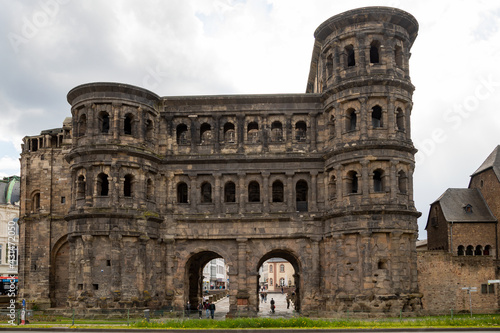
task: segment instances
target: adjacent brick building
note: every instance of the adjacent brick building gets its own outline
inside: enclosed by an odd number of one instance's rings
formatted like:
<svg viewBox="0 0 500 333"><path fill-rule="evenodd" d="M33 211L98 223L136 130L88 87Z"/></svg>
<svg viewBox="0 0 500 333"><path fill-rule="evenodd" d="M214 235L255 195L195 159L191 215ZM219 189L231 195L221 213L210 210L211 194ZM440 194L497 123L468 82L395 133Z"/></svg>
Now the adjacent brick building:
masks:
<svg viewBox="0 0 500 333"><path fill-rule="evenodd" d="M428 252L419 252L418 260L419 278L419 286L424 296L422 300L425 309L431 313L446 312L450 309L461 311L470 311L469 296L463 288L470 287L475 287L478 292L472 293L472 307L475 312L496 312L499 308L498 290L496 284L488 285L488 280L498 280L499 265L498 256L499 237L498 232L498 219L500 212L500 146L497 146L484 162L471 176L468 189L449 189L431 205L426 228L428 237L427 244Z"/></svg>
<svg viewBox="0 0 500 333"><path fill-rule="evenodd" d="M317 30L305 94L163 97L139 87L115 83L91 83L76 87L67 94L72 116L60 128L25 138L21 158L21 295L43 307L119 308L140 307L180 309L188 301L196 305L202 293L202 267L212 259L222 257L229 267L230 303L229 315L258 313L259 267L269 258L283 258L293 265L297 297L295 305L303 314L330 316L343 311L395 314L420 310L417 280L417 213L413 200L414 147L411 138L410 119L413 89L409 74L410 49L417 35L418 25L414 17L399 9L382 7L368 7L345 12L322 23Z"/></svg>

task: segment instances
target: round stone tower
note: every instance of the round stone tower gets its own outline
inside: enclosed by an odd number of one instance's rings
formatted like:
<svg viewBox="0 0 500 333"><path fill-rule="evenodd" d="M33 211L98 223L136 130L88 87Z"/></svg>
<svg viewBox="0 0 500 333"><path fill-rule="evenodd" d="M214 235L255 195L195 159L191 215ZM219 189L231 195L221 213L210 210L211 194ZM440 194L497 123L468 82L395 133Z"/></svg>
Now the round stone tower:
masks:
<svg viewBox="0 0 500 333"><path fill-rule="evenodd" d="M315 44L307 92L323 94L325 123L328 128L324 146L325 169L328 192L328 209L325 215L325 250L330 261L326 266L325 290L329 291L324 295L327 311L338 311L343 309L383 311L417 310L419 306L416 259L417 218L420 214L414 207L412 182L415 149L410 137L410 118L413 89L409 75L410 49L417 35L418 24L413 16L399 9L383 7L366 7L345 12L328 19L315 30Z"/></svg>

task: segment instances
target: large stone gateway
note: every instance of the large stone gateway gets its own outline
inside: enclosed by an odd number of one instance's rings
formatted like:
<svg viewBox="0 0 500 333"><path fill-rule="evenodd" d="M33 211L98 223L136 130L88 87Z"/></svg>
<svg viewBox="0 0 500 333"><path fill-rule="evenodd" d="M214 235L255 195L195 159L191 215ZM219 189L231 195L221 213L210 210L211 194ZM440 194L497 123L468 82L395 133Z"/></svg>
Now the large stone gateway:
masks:
<svg viewBox="0 0 500 333"><path fill-rule="evenodd" d="M284 258L294 266L298 308L303 315L332 316L341 311L390 314L419 311L415 241L419 214L414 207L412 183L415 149L409 136L413 86L409 76L410 49L417 35L418 25L414 17L398 8L370 7L349 11L331 18L317 28L306 94L173 97L161 97L142 88L117 83L96 83L80 85L68 93L72 117L64 121L64 127L25 138L22 152L21 263L20 272L21 296L43 307L102 308L144 307L181 309L188 300L195 305L202 294L202 269L211 259L222 257L229 267L230 315L256 315L259 305L258 292L259 268L268 258Z"/></svg>

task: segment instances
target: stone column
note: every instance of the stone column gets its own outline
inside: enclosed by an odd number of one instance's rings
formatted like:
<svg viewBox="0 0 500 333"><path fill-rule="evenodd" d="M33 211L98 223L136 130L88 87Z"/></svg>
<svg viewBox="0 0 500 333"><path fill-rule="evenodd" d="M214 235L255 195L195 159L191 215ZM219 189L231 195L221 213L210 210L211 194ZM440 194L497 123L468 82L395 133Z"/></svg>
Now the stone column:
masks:
<svg viewBox="0 0 500 333"><path fill-rule="evenodd" d="M245 211L246 206L245 193L245 189L246 189L245 185L245 181L246 173L242 172L239 172L238 174L239 186L238 184L239 200L239 214L243 214Z"/></svg>
<svg viewBox="0 0 500 333"><path fill-rule="evenodd" d="M319 291L320 293L321 276L320 261L321 259L320 254L319 243L321 239L320 237L311 237L312 261L312 274L311 278L312 284L311 289L315 289Z"/></svg>
<svg viewBox="0 0 500 333"><path fill-rule="evenodd" d="M112 112L110 116L112 116L113 122L110 126L112 131L114 141L119 139L120 129L120 125L119 127L120 121L120 111L122 104L120 103L112 103Z"/></svg>
<svg viewBox="0 0 500 333"><path fill-rule="evenodd" d="M286 151L292 151L293 136L292 129L292 115L288 115L286 118L285 130L286 134L285 142Z"/></svg>
<svg viewBox="0 0 500 333"><path fill-rule="evenodd" d="M218 153L220 152L220 117L221 116L217 115L213 118L215 118L214 131L214 135L213 135L215 143L214 148L215 146L215 152Z"/></svg>
<svg viewBox="0 0 500 333"><path fill-rule="evenodd" d="M215 204L215 212L218 213L221 211L221 203L223 199L223 195L221 195L221 173L214 173L215 182L214 189L214 195L213 200Z"/></svg>
<svg viewBox="0 0 500 333"><path fill-rule="evenodd" d="M318 113L314 112L310 113L309 112L310 122L310 151L316 151L317 147L317 121L316 116L317 118Z"/></svg>
<svg viewBox="0 0 500 333"><path fill-rule="evenodd" d="M359 68L359 72L362 76L367 74L367 64L369 64L369 56L370 46L366 46L365 43L365 39L366 37L364 33L357 33L356 38L359 44L357 49L355 49L360 58L356 60L356 64ZM368 57L367 56L368 53Z"/></svg>
<svg viewBox="0 0 500 333"><path fill-rule="evenodd" d="M237 238L238 252L238 285L237 300L238 308L242 310L248 310L249 298L249 291L247 287L247 257L248 239L244 238Z"/></svg>
<svg viewBox="0 0 500 333"><path fill-rule="evenodd" d="M292 172L286 172L287 180L286 186L287 200L287 208L288 212L295 212L296 210L295 204L293 198L294 200L293 192L294 194L293 183L293 177L294 173Z"/></svg>
<svg viewBox="0 0 500 333"><path fill-rule="evenodd" d="M237 135L237 139L238 153L243 153L244 151L244 140L245 136L244 135L244 131L245 119L243 115L237 115L237 125L236 123L237 129L236 127Z"/></svg>
<svg viewBox="0 0 500 333"><path fill-rule="evenodd" d="M360 137L362 140L366 140L368 136L368 117L367 102L367 98L365 97L360 97L358 100L360 104L359 114L357 109L356 112L358 115L357 119L359 120L360 126Z"/></svg>
<svg viewBox="0 0 500 333"><path fill-rule="evenodd" d="M362 174L361 178L362 184L362 203L367 205L370 201L370 191L369 193L370 185L370 180L368 166L370 162L366 160L359 161L362 166Z"/></svg>
<svg viewBox="0 0 500 333"><path fill-rule="evenodd" d="M83 247L83 265L82 269L83 277L83 290L87 291L87 292L91 293L93 289L92 282L92 261L93 253L92 249L93 237L94 236L87 234L82 235Z"/></svg>
<svg viewBox="0 0 500 333"><path fill-rule="evenodd" d="M76 279L76 269L77 257L76 252L77 246L76 241L76 237L68 236L69 250L70 248L69 259L68 284L68 299L74 299L77 290L76 285L77 284Z"/></svg>
<svg viewBox="0 0 500 333"><path fill-rule="evenodd" d="M391 266L389 271L391 275L390 278L392 282L392 291L387 290L383 292L391 292L396 293L401 292L401 280L402 276L399 274L402 270L401 263L401 255L399 247L400 240L403 232L398 231L394 231L390 233L390 238L391 242L390 245L389 254L391 259L390 262Z"/></svg>
<svg viewBox="0 0 500 333"><path fill-rule="evenodd" d="M262 147L263 152L268 152L269 150L268 144L269 140L269 127L267 123L267 115L263 114L261 117L262 127L261 134L262 132L262 143L263 149Z"/></svg>
<svg viewBox="0 0 500 333"><path fill-rule="evenodd" d="M391 202L395 203L397 199L398 187L398 179L397 170L396 166L400 163L398 162L400 161L394 160L390 162L390 178L389 176L390 182L390 194Z"/></svg>
<svg viewBox="0 0 500 333"><path fill-rule="evenodd" d="M343 185L342 187L343 180L342 175L344 171L344 167L343 166L339 166L341 167L334 168L336 176L336 180L337 184L336 183L337 193L337 201L340 202L342 198L343 192Z"/></svg>
<svg viewBox="0 0 500 333"><path fill-rule="evenodd" d="M407 183L408 191L408 204L412 206L413 207L414 205L413 194L414 196L413 179L414 169L415 165L413 164L411 164L408 173Z"/></svg>
<svg viewBox="0 0 500 333"><path fill-rule="evenodd" d="M317 178L318 172L316 171L311 171L311 197L310 195L311 201L309 202L311 202L309 211L313 211L313 212L317 211Z"/></svg>
<svg viewBox="0 0 500 333"><path fill-rule="evenodd" d="M389 138L395 138L396 134L396 130L397 126L396 122L395 105L395 101L394 97L388 97L387 114L387 122L388 134Z"/></svg>
<svg viewBox="0 0 500 333"><path fill-rule="evenodd" d="M198 138L197 125L197 116L190 116L190 136L191 152L196 153L197 151L197 146L199 142Z"/></svg>
<svg viewBox="0 0 500 333"><path fill-rule="evenodd" d="M371 288L372 278L372 265L371 260L372 256L370 243L371 241L371 237L372 233L369 231L363 231L359 232L360 238L361 247L360 245L361 255L360 254L361 259L360 280L360 289L362 294L369 293Z"/></svg>
<svg viewBox="0 0 500 333"><path fill-rule="evenodd" d="M270 203L269 196L270 189L269 186L269 181L270 173L268 172L262 172L263 184L262 203L263 201L263 212L268 214L269 210L269 201Z"/></svg>
<svg viewBox="0 0 500 333"><path fill-rule="evenodd" d="M410 120L411 112L413 104L412 102L408 102L404 111L405 119L405 130L406 138L407 140L411 140L411 122Z"/></svg>
<svg viewBox="0 0 500 333"><path fill-rule="evenodd" d="M191 207L195 208L199 201L198 199L199 191L199 185L197 181L197 176L192 174L189 175L190 183L188 187L188 201Z"/></svg>
<svg viewBox="0 0 500 333"><path fill-rule="evenodd" d="M175 253L174 249L175 241L174 236L169 235L163 239L165 243L165 270L166 278L165 289L166 305L171 306L173 302L174 298L174 265Z"/></svg>
<svg viewBox="0 0 500 333"><path fill-rule="evenodd" d="M118 291L123 292L122 288L121 271L121 266L122 260L121 256L122 252L121 249L121 245L122 235L116 231L112 231L109 236L111 244L111 254L110 258L111 262L111 288L112 288L111 292ZM113 295L116 297L119 295Z"/></svg>

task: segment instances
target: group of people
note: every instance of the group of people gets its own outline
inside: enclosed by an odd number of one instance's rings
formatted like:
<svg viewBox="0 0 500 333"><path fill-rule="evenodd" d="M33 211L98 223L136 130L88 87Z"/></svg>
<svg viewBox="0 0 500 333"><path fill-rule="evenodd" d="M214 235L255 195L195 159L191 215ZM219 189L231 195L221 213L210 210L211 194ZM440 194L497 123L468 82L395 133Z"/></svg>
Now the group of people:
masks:
<svg viewBox="0 0 500 333"><path fill-rule="evenodd" d="M206 312L206 318L209 319L209 318L214 319L215 312L216 308L215 303L207 301L203 301L203 302L200 301L197 307L198 312L199 316L199 319L201 319L204 311ZM186 305L186 310L188 318L191 311L195 309L191 307L189 300Z"/></svg>

